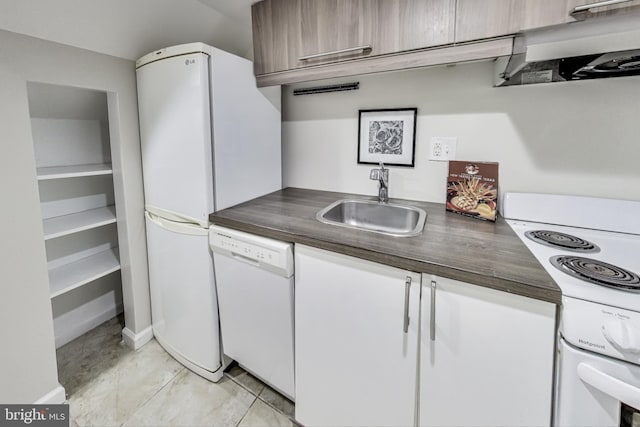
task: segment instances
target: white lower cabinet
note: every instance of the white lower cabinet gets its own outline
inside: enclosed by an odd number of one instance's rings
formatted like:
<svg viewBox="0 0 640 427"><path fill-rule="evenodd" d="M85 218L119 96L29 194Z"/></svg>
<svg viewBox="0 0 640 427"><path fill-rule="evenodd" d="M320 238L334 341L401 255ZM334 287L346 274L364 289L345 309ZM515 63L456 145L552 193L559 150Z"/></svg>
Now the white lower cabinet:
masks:
<svg viewBox="0 0 640 427"><path fill-rule="evenodd" d="M415 273L296 244L295 251L295 335L296 419L305 426L413 426L416 421L417 362L419 331L420 275Z"/></svg>
<svg viewBox="0 0 640 427"><path fill-rule="evenodd" d="M306 426L550 426L551 418L556 321L556 306L550 303L449 279L407 271L302 245L295 245L295 368L296 420Z"/></svg>
<svg viewBox="0 0 640 427"><path fill-rule="evenodd" d="M420 377L419 424L423 426L549 426L551 421L555 328L555 304L425 274L422 278L422 328Z"/></svg>

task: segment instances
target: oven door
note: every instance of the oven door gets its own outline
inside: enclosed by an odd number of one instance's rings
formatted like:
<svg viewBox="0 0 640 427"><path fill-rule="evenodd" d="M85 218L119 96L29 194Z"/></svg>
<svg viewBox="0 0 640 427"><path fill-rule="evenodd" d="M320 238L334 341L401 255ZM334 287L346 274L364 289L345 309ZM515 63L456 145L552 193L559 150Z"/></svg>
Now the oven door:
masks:
<svg viewBox="0 0 640 427"><path fill-rule="evenodd" d="M555 426L580 426L640 427L640 366L575 348L560 338L559 351L559 366L556 385Z"/></svg>

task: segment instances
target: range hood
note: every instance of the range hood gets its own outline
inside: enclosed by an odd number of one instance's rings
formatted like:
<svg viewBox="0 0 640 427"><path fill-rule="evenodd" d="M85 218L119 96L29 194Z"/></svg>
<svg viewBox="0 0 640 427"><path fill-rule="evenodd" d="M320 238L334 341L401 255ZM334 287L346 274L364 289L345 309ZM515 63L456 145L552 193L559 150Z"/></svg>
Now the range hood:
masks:
<svg viewBox="0 0 640 427"><path fill-rule="evenodd" d="M527 32L517 35L514 41L513 55L509 57L501 57L496 60L496 86L505 86L623 76L640 75L640 14L628 14L628 15L597 18Z"/></svg>

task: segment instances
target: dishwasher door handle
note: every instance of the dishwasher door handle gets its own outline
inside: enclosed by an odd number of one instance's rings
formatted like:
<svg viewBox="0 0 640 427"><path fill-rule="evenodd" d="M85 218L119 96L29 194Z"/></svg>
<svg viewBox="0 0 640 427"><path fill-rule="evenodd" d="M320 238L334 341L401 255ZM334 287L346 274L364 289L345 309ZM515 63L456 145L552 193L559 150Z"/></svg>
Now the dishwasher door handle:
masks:
<svg viewBox="0 0 640 427"><path fill-rule="evenodd" d="M234 252L231 252L231 257L236 260L252 265L258 267L261 265L259 261L253 259Z"/></svg>

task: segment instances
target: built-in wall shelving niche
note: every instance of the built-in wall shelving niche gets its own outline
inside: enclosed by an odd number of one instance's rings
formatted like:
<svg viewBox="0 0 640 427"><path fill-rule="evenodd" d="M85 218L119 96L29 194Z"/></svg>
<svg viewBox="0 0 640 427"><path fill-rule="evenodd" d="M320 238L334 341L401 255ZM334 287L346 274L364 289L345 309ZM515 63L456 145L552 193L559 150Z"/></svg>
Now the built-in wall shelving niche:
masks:
<svg viewBox="0 0 640 427"><path fill-rule="evenodd" d="M109 175L113 173L111 164L88 164L86 165L58 166L37 168L37 177L38 181L57 179L84 177L103 175Z"/></svg>
<svg viewBox="0 0 640 427"><path fill-rule="evenodd" d="M111 153L109 112L106 92L82 88L30 82L27 85L34 154L42 217L43 235L46 253L56 346L61 346L91 329L101 322L122 311L122 287L120 269L116 205Z"/></svg>

